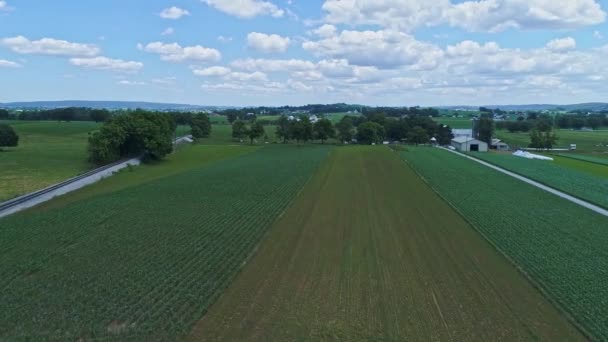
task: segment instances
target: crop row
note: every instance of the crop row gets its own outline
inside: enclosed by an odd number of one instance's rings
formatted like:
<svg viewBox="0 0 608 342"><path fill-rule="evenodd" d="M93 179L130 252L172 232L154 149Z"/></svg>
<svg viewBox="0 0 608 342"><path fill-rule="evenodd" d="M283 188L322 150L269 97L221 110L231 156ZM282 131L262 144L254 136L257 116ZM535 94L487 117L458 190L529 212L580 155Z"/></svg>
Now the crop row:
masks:
<svg viewBox="0 0 608 342"><path fill-rule="evenodd" d="M404 157L442 196L462 213L476 228L484 236L524 271L544 292L548 297L558 303L587 333L600 340L608 340L608 249L608 218L600 215L466 159L439 149L421 148L402 153Z"/></svg>
<svg viewBox="0 0 608 342"><path fill-rule="evenodd" d="M608 158L597 157L593 156L577 154L569 153L561 153L556 155L560 156L565 157L567 158L579 160L608 166Z"/></svg>
<svg viewBox="0 0 608 342"><path fill-rule="evenodd" d="M0 324L0 339L30 338L39 339L63 339L119 337L138 340L171 339L186 333L230 282L259 242L268 227L292 200L330 150L324 147L296 147L272 146L244 156L91 199L59 209L10 217L0 221Z"/></svg>
<svg viewBox="0 0 608 342"><path fill-rule="evenodd" d="M534 160L502 154L488 153L478 153L475 157L486 161L535 180L547 185L568 193L572 195L604 207L608 209L608 179L565 167L550 161Z"/></svg>

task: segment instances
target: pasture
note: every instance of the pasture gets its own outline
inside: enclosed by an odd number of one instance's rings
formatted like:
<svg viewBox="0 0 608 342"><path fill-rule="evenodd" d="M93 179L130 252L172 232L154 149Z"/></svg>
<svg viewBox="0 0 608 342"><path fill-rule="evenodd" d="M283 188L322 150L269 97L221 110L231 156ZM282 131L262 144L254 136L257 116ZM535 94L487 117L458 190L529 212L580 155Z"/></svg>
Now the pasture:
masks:
<svg viewBox="0 0 608 342"><path fill-rule="evenodd" d="M87 142L88 134L99 128L100 124L88 122L12 121L7 123L11 124L20 136L19 146L15 148L7 148L4 152L0 152L0 201L2 201L46 187L85 172L94 167L87 162Z"/></svg>
<svg viewBox="0 0 608 342"><path fill-rule="evenodd" d="M570 144L577 144L577 153L596 154L604 154L608 153L608 130L588 131L560 130L556 130L555 132L559 139L556 144L555 148L569 148ZM500 130L496 131L496 137L511 145L511 147L528 147L530 143L530 133L510 133L505 130Z"/></svg>
<svg viewBox="0 0 608 342"><path fill-rule="evenodd" d="M207 314L196 326L189 339L194 341L395 341L542 340L585 340L578 331L502 256L423 182L395 153L384 147L345 147L336 149L294 203L274 225L255 256Z"/></svg>
<svg viewBox="0 0 608 342"><path fill-rule="evenodd" d="M442 116L442 117L433 118L433 119L441 124L447 125L451 127L453 129L472 129L473 124L470 118L458 118L446 117Z"/></svg>
<svg viewBox="0 0 608 342"><path fill-rule="evenodd" d="M0 299L0 340L30 339L45 340L111 339L116 340L175 340L189 332L192 326L223 291L251 254L269 226L291 202L330 151L330 147L312 146L308 147L272 146L235 158L221 161L115 192L104 194L43 212L19 214L0 220L0 286L3 290Z"/></svg>
<svg viewBox="0 0 608 342"><path fill-rule="evenodd" d="M440 149L428 148L410 148L403 156L445 200L453 206L490 242L520 268L549 299L553 301L589 335L598 340L608 340L608 287L604 286L608 273L608 254L605 249L608 244L608 218L595 213L474 162Z"/></svg>

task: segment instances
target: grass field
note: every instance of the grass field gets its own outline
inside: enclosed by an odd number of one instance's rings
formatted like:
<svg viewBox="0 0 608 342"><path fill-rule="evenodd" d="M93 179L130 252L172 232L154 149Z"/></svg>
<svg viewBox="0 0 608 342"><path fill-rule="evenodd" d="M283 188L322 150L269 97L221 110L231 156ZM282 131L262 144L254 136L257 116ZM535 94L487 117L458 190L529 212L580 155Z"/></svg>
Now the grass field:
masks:
<svg viewBox="0 0 608 342"><path fill-rule="evenodd" d="M555 148L569 148L570 144L577 144L577 153L608 153L608 130L586 132L584 131L560 130L554 131L559 138ZM496 136L500 139L508 143L513 147L528 147L530 143L530 133L510 133L504 130L500 130L496 132Z"/></svg>
<svg viewBox="0 0 608 342"><path fill-rule="evenodd" d="M329 147L311 146L307 147L271 146L236 158L232 158L121 190L87 199L52 210L33 213L22 213L0 220L0 290L0 340L87 340L97 338L111 340L175 340L187 333L215 299L231 281L273 221L289 204L329 152Z"/></svg>
<svg viewBox="0 0 608 342"><path fill-rule="evenodd" d="M473 341L584 340L581 336L538 291L444 202L393 152L383 147L347 147L337 149L307 186L301 195L273 227L256 255L193 331L190 339L194 341Z"/></svg>
<svg viewBox="0 0 608 342"><path fill-rule="evenodd" d="M439 118L434 118L434 120L442 124L450 126L453 129L472 129L472 122L470 118L461 118L441 117L437 117Z"/></svg>
<svg viewBox="0 0 608 342"><path fill-rule="evenodd" d="M555 162L539 160L532 160L514 156L509 154L493 153L474 153L473 156L532 179L590 202L608 208L608 167L564 158L563 160L559 158ZM603 171L603 176L597 176L592 174L594 171L599 173Z"/></svg>
<svg viewBox="0 0 608 342"><path fill-rule="evenodd" d="M46 187L82 173L94 167L87 162L87 153L86 149L88 133L97 129L100 125L92 122L58 122L40 121L32 122L14 121L10 123L20 136L19 146L15 148L7 148L4 152L0 152L0 201L5 200Z"/></svg>
<svg viewBox="0 0 608 342"><path fill-rule="evenodd" d="M608 278L608 218L595 213L474 162L448 152L431 148L410 149L408 153L403 151L404 156L442 196L460 211L487 239L512 260L540 286L547 296L556 302L588 332L598 340L608 340L608 289L605 285Z"/></svg>

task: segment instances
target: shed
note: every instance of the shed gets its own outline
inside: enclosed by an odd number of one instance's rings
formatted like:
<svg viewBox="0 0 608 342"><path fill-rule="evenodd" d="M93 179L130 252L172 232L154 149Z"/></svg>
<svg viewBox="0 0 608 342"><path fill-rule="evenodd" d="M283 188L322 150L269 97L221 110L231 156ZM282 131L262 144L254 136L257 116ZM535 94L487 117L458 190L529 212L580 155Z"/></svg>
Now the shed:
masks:
<svg viewBox="0 0 608 342"><path fill-rule="evenodd" d="M498 151L506 151L510 150L510 146L504 142L499 139L492 139L492 141L491 148Z"/></svg>
<svg viewBox="0 0 608 342"><path fill-rule="evenodd" d="M452 139L451 145L457 150L461 152L488 152L488 144L482 141L473 138L467 137L459 137Z"/></svg>

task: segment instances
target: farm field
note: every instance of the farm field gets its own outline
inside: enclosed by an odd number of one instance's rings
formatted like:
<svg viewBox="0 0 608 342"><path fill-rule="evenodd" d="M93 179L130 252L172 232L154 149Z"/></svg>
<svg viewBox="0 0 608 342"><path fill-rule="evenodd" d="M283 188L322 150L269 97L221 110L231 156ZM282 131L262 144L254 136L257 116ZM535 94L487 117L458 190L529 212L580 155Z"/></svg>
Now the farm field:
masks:
<svg viewBox="0 0 608 342"><path fill-rule="evenodd" d="M557 162L538 160L532 160L514 156L509 154L493 153L473 153L472 156L481 159L549 186L565 192L598 205L608 208L608 178L595 176L586 172L580 171L574 167L581 167L580 164L586 162L577 162L569 167L565 167ZM606 167L590 164L589 168L606 168Z"/></svg>
<svg viewBox="0 0 608 342"><path fill-rule="evenodd" d="M285 209L328 154L330 147L312 146L307 147L269 146L241 156L221 161L118 191L93 197L52 210L32 213L22 213L0 220L0 289L0 340L87 340L96 338L118 340L175 340L187 333L233 278L277 216Z"/></svg>
<svg viewBox="0 0 608 342"><path fill-rule="evenodd" d="M597 157L593 157L576 154L568 154L570 155L561 154L557 155L551 154L550 157L554 158L554 164L582 172L599 177L608 178L608 159Z"/></svg>
<svg viewBox="0 0 608 342"><path fill-rule="evenodd" d="M395 153L384 147L337 147L295 202L274 225L253 259L195 328L188 340L197 341L470 341L584 340L583 336L501 255L425 184Z"/></svg>
<svg viewBox="0 0 608 342"><path fill-rule="evenodd" d="M472 122L470 118L461 118L441 117L438 117L433 119L441 124L442 124L450 126L453 129L472 129Z"/></svg>
<svg viewBox="0 0 608 342"><path fill-rule="evenodd" d="M583 131L561 130L556 130L555 132L559 139L555 147L558 148L569 148L570 144L577 144L577 153L590 154L600 154L608 153L608 131L603 130L599 131L593 131L589 132ZM511 145L511 147L528 147L530 143L530 133L510 133L505 130L496 130L496 137Z"/></svg>
<svg viewBox="0 0 608 342"><path fill-rule="evenodd" d="M9 121L20 136L19 146L15 148L7 148L4 152L0 152L0 201L7 200L54 184L92 169L94 166L88 163L86 150L88 133L96 130L101 125L93 122L73 122L37 121Z"/></svg>
<svg viewBox="0 0 608 342"><path fill-rule="evenodd" d="M608 218L578 206L498 172L446 151L430 148L411 149L402 153L403 157L420 172L433 187L437 191L466 217L478 231L516 264L540 287L547 297L554 301L596 340L608 340L608 287L604 286L608 273L608 253L606 249L608 242Z"/></svg>

